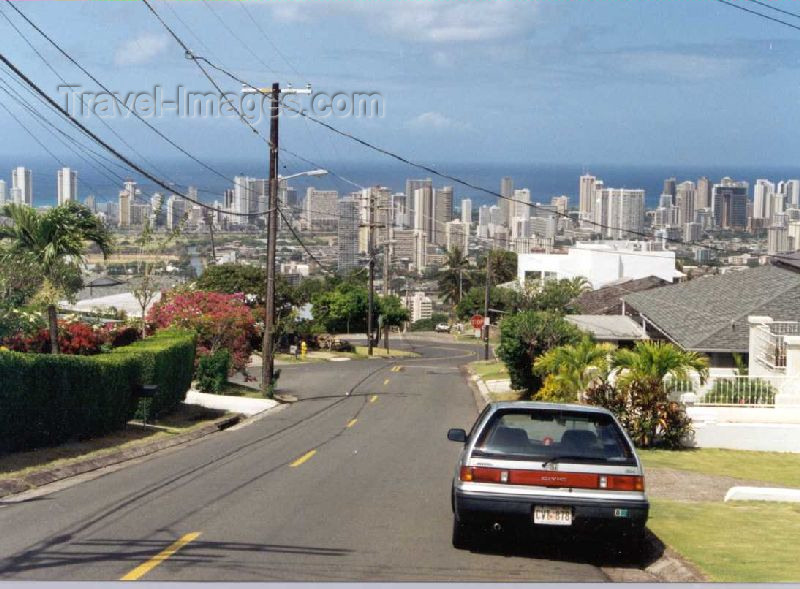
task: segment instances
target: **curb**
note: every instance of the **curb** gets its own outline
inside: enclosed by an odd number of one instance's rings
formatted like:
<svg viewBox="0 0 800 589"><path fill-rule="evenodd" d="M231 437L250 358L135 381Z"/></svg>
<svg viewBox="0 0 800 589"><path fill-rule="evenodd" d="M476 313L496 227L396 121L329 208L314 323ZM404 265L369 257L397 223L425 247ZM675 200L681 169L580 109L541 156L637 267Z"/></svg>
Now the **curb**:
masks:
<svg viewBox="0 0 800 589"><path fill-rule="evenodd" d="M219 418L195 430L169 438L155 441L150 443L115 451L105 455L77 461L66 465L38 470L21 477L0 479L0 498L2 498L65 479L146 456L165 449L185 444L230 427L238 423L243 418L239 413L230 416Z"/></svg>
<svg viewBox="0 0 800 589"><path fill-rule="evenodd" d="M739 486L734 486L729 489L724 498L724 502L735 501L757 501L780 502L800 502L800 489L786 488L755 487Z"/></svg>

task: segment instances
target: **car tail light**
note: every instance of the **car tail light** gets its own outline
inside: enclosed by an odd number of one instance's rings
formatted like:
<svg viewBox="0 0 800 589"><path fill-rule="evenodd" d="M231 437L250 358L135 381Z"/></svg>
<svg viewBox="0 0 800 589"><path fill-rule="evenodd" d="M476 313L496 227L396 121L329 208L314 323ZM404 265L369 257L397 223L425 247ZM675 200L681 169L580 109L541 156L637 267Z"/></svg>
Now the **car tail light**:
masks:
<svg viewBox="0 0 800 589"><path fill-rule="evenodd" d="M607 478L607 489L611 490L626 491L644 491L644 477L640 476L627 476L609 475Z"/></svg>
<svg viewBox="0 0 800 589"><path fill-rule="evenodd" d="M644 491L644 479L640 476L614 475L600 475L588 473L574 473L555 471L540 471L500 469L487 467L476 467L460 466L460 480L466 482L491 483L568 488L598 489L624 491Z"/></svg>

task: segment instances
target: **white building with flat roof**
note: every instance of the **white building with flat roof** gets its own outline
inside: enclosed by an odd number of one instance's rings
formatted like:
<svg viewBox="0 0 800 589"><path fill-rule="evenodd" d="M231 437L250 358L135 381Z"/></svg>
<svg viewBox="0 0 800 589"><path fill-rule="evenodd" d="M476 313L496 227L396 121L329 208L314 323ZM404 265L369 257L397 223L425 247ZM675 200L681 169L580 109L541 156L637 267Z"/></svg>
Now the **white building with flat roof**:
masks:
<svg viewBox="0 0 800 589"><path fill-rule="evenodd" d="M518 279L521 285L530 280L570 279L578 277L585 277L594 290L623 279L636 279L655 276L671 282L682 275L675 267L675 252L663 249L652 242L622 241L601 241L599 242L580 242L568 249L566 253L538 253L522 254L518 256Z"/></svg>
<svg viewBox="0 0 800 589"><path fill-rule="evenodd" d="M423 319L430 319L432 316L432 300L422 291L417 291L412 294L410 293L405 297L404 302L405 307L409 310L410 320L412 323Z"/></svg>

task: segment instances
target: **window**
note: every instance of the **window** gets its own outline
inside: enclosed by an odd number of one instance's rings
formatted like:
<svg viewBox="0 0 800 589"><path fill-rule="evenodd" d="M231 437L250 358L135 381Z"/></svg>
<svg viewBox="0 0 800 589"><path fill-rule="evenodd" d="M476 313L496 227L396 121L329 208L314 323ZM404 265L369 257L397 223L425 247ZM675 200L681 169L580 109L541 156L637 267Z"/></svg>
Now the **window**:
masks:
<svg viewBox="0 0 800 589"><path fill-rule="evenodd" d="M473 456L498 457L523 460L546 460L559 457L567 457L576 462L593 462L634 465L635 461L633 452L619 427L609 415L590 412L550 409L510 409L496 413L480 434L473 451Z"/></svg>

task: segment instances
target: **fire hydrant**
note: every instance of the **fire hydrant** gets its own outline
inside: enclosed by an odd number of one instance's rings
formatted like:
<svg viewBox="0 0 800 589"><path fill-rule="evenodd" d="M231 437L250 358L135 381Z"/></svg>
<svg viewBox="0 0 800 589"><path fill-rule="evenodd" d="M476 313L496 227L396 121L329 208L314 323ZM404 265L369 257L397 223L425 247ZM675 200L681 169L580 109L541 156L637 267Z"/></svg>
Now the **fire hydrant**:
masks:
<svg viewBox="0 0 800 589"><path fill-rule="evenodd" d="M302 358L305 358L307 353L307 345L305 341L302 341L300 345L301 355Z"/></svg>

